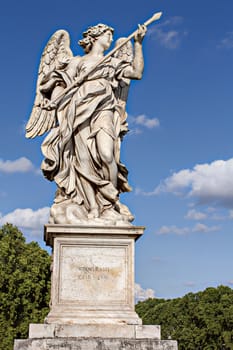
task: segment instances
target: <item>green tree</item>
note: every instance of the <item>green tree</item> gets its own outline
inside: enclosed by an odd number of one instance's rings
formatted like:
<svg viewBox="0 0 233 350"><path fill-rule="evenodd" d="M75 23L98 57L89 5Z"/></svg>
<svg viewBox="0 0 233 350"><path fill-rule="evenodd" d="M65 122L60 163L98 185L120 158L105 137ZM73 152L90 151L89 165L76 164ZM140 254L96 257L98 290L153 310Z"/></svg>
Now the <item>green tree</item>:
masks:
<svg viewBox="0 0 233 350"><path fill-rule="evenodd" d="M36 242L26 243L24 236L18 229L10 224L6 224L0 230L0 350L12 350L14 339L27 338L28 334L28 329L29 323L41 323L48 312L48 308L50 291L50 255L44 250L42 250Z"/></svg>
<svg viewBox="0 0 233 350"><path fill-rule="evenodd" d="M230 287L220 286L217 288L207 288L204 292L190 293L181 298L169 300L159 299L149 299L143 302L139 302L136 306L136 310L142 319L144 324L161 324L162 338L166 339L170 338L178 340L179 350L233 350L233 291Z"/></svg>

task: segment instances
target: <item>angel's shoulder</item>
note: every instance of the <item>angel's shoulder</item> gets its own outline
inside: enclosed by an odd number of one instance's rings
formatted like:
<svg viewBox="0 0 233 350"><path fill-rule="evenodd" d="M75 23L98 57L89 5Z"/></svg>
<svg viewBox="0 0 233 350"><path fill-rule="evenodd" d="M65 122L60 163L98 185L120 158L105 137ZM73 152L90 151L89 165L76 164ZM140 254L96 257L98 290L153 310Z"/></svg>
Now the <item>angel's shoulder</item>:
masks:
<svg viewBox="0 0 233 350"><path fill-rule="evenodd" d="M82 60L82 56L74 56L71 58L71 62L74 64L79 64Z"/></svg>
<svg viewBox="0 0 233 350"><path fill-rule="evenodd" d="M111 60L111 66L114 67L115 70L117 74L123 70L128 66L129 66L129 63L124 60L117 57L112 57Z"/></svg>
<svg viewBox="0 0 233 350"><path fill-rule="evenodd" d="M78 56L73 56L72 59L74 62L80 62L83 57L84 56L76 55Z"/></svg>
<svg viewBox="0 0 233 350"><path fill-rule="evenodd" d="M69 63L69 67L76 67L80 64L81 60L82 57L80 56L73 56L72 58L71 56Z"/></svg>
<svg viewBox="0 0 233 350"><path fill-rule="evenodd" d="M121 64L122 60L116 57L111 57L111 63L115 68L119 66Z"/></svg>

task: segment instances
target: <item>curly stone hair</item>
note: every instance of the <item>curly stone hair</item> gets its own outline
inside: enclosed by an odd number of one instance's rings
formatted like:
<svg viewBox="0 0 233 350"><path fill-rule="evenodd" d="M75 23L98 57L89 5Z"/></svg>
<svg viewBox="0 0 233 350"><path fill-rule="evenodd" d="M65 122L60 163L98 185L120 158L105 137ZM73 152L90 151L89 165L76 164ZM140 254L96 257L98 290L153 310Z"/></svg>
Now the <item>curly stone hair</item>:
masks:
<svg viewBox="0 0 233 350"><path fill-rule="evenodd" d="M97 38L107 31L111 31L113 34L114 30L112 27L111 27L107 25L103 24L100 23L95 26L89 27L88 28L84 33L83 31L83 39L79 40L78 43L83 49L84 49L85 53L89 53L96 38Z"/></svg>

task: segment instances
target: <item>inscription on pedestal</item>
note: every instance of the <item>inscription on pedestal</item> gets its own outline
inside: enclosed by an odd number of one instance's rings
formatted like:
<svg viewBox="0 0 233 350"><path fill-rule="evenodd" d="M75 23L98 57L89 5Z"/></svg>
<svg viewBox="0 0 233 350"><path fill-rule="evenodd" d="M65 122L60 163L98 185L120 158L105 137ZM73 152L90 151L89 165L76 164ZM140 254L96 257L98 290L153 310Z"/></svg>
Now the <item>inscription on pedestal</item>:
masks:
<svg viewBox="0 0 233 350"><path fill-rule="evenodd" d="M71 324L88 325L92 324L97 325L141 325L141 320L136 313L134 307L134 249L135 239L143 233L144 228L131 226L127 227L109 227L91 226L83 227L70 226L48 225L46 228L46 236L49 242L53 243L53 257L52 280L50 311L46 319L46 324Z"/></svg>
<svg viewBox="0 0 233 350"><path fill-rule="evenodd" d="M111 269L108 267L99 267L97 266L93 267L82 266L78 267L78 271L79 271L82 273L76 277L80 280L105 280L109 279L109 277L108 273L111 273L113 269Z"/></svg>
<svg viewBox="0 0 233 350"><path fill-rule="evenodd" d="M127 303L128 295L129 282L127 278L129 272L128 255L128 245L116 246L112 246L108 245L104 246L81 244L60 244L60 264L59 289L59 295L58 302L63 304L66 303L73 303L83 305L105 305L111 303L117 305Z"/></svg>

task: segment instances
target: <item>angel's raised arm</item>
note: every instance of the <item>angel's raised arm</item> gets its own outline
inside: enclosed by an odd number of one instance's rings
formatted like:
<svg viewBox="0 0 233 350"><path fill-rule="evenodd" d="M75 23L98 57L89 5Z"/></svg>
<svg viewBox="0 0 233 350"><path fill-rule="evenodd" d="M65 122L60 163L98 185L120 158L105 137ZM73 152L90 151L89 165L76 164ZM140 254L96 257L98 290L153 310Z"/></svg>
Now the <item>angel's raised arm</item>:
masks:
<svg viewBox="0 0 233 350"><path fill-rule="evenodd" d="M134 38L134 57L131 66L129 66L124 70L123 75L125 78L134 79L141 79L142 77L143 72L144 68L144 61L142 47L142 42L147 30L145 25L139 25L139 28L137 33Z"/></svg>

